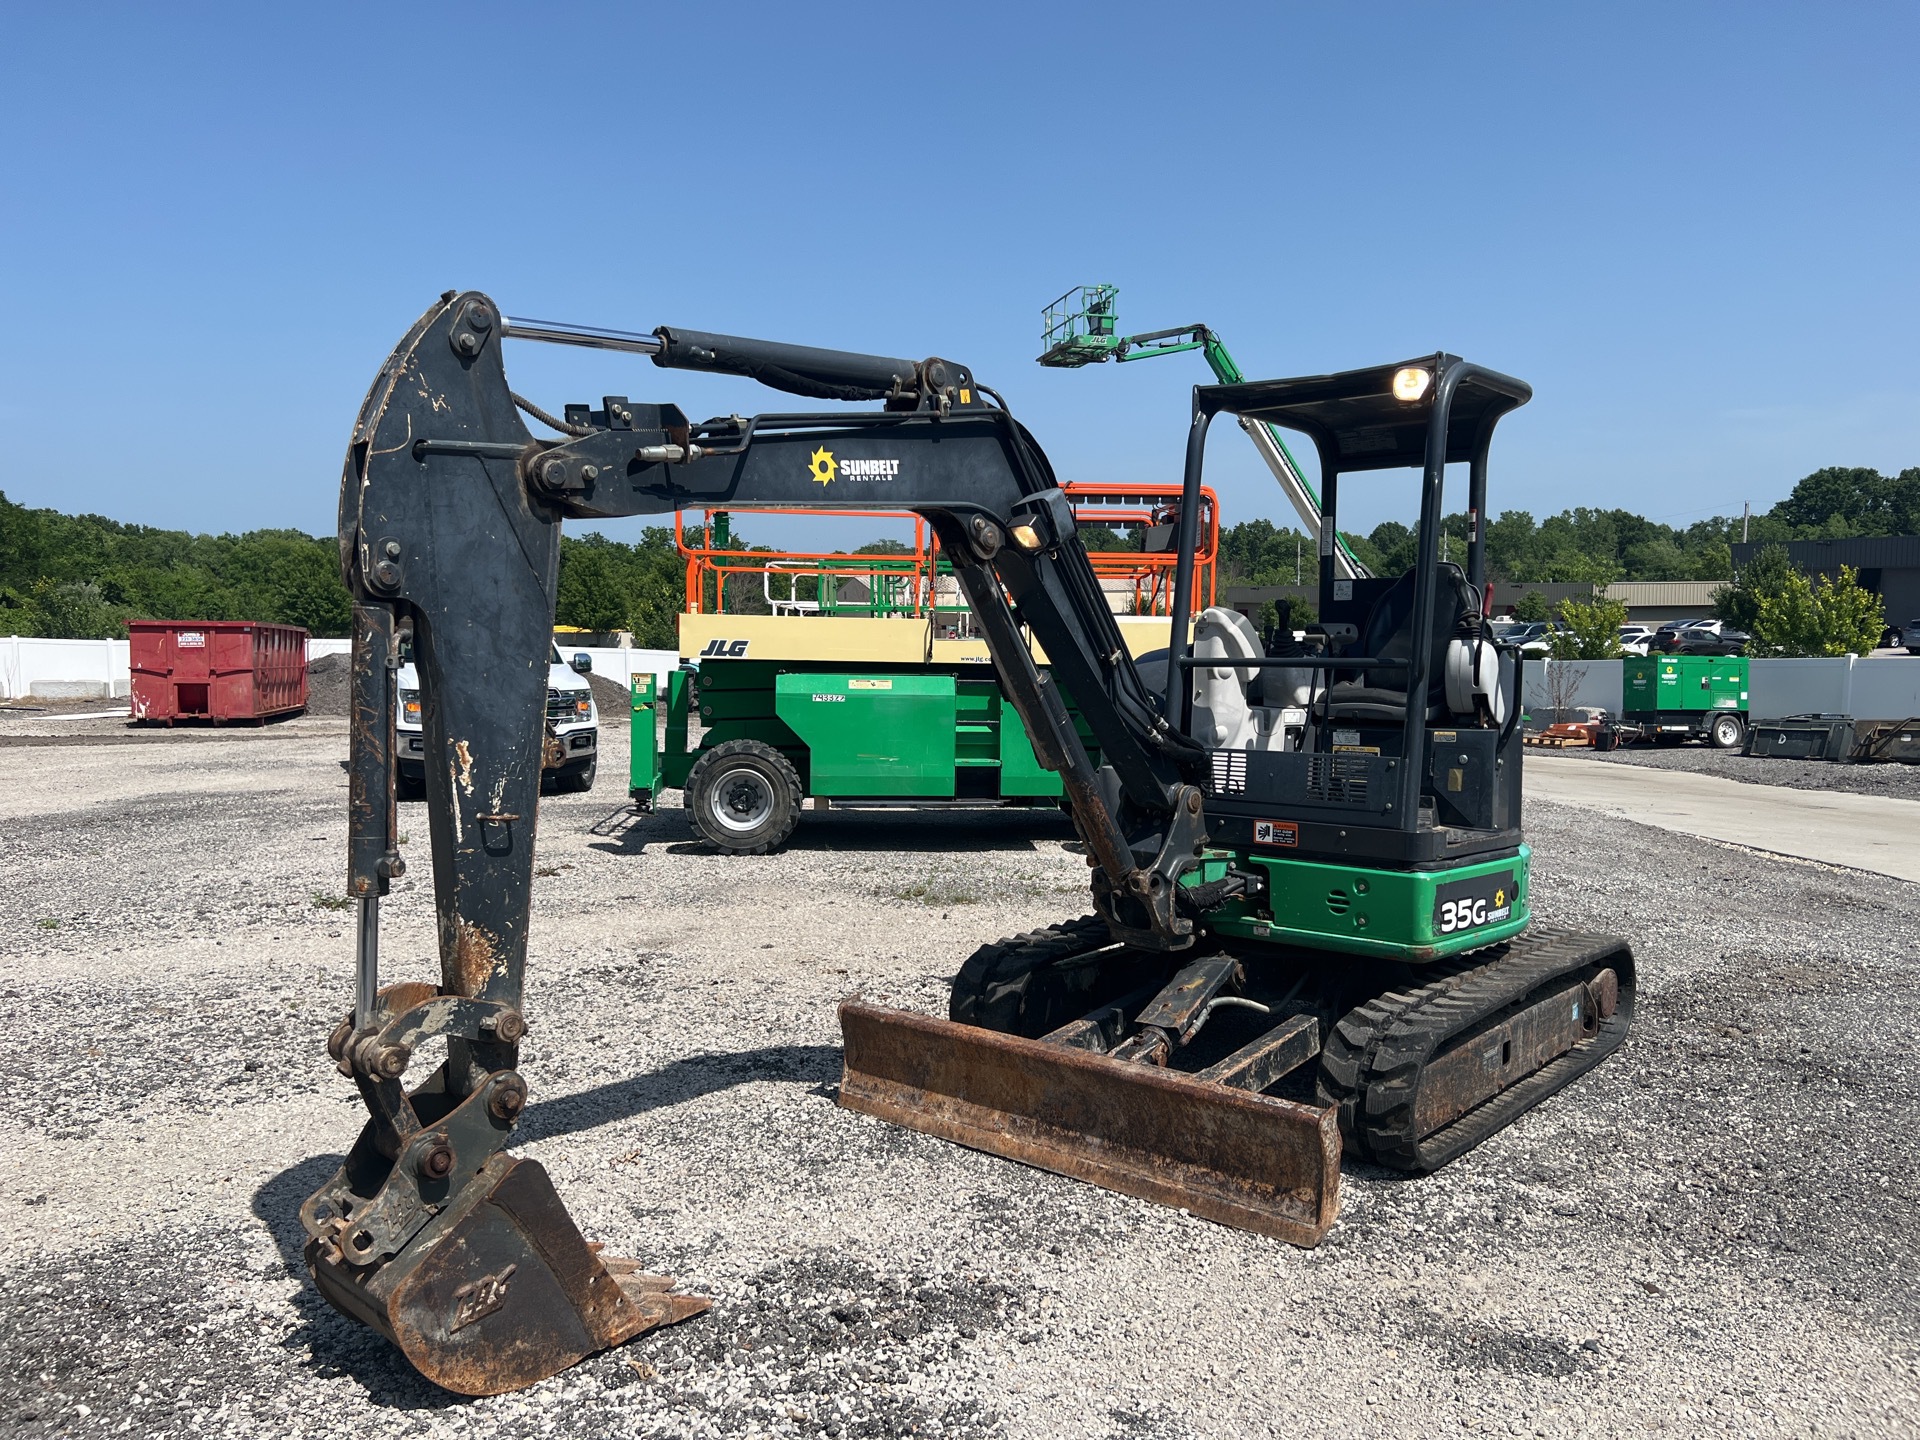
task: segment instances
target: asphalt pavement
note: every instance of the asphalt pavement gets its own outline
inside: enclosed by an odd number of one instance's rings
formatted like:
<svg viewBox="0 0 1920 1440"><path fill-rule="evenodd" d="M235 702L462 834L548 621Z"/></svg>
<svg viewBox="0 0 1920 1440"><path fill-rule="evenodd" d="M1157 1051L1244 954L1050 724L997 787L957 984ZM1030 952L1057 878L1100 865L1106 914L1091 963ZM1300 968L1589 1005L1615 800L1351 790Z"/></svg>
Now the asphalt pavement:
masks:
<svg viewBox="0 0 1920 1440"><path fill-rule="evenodd" d="M1533 751L1524 760L1528 797L1601 812L1673 832L1920 882L1920 801L1876 796L1779 788L1675 770L1652 771L1637 767L1598 765L1587 759Z"/></svg>

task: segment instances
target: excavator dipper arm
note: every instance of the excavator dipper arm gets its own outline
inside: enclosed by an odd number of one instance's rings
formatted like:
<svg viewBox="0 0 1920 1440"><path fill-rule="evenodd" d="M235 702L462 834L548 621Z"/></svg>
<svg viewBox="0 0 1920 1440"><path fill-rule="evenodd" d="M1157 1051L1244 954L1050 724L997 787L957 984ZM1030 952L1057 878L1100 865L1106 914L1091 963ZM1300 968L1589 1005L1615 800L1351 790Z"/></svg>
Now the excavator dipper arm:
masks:
<svg viewBox="0 0 1920 1440"><path fill-rule="evenodd" d="M360 905L357 999L328 1048L364 1098L370 1117L342 1167L302 1207L311 1272L332 1304L386 1333L431 1380L468 1395L517 1389L644 1330L707 1307L586 1244L540 1166L504 1151L528 1092L517 1067L551 631L562 521L735 505L913 509L931 522L979 619L1005 691L1026 724L1042 763L1060 772L1073 818L1090 851L1096 904L1117 939L1168 952L1191 944L1194 923L1175 907L1179 877L1206 843L1195 744L1171 727L1130 659L1043 452L1004 408L988 403L965 368L943 360L909 362L663 328L650 337L510 320L483 294L449 292L414 325L383 366L360 411L343 472L339 526L343 571L355 601L348 888ZM884 403L879 410L690 422L676 407L608 397L599 409L568 407L562 439L536 439L523 425L500 355L508 335L648 353L659 366L732 372L811 397ZM404 868L395 848L393 674L408 639L420 678L441 982L379 985L379 901ZM1105 763L1095 768L1056 687L1063 682L1093 730ZM446 1061L412 1090L405 1083L415 1050L444 1042ZM1036 667L1022 624L1046 647L1049 671Z"/></svg>

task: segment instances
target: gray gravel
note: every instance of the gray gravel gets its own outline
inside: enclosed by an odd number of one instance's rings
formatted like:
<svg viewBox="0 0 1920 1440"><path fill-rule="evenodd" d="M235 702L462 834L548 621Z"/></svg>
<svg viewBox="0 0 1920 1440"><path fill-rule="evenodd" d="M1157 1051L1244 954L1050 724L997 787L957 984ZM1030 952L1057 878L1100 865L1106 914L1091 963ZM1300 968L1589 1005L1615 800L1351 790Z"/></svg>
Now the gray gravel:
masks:
<svg viewBox="0 0 1920 1440"><path fill-rule="evenodd" d="M344 654L332 654L317 657L308 663L308 698L307 713L316 716L346 717L351 711L351 656Z"/></svg>
<svg viewBox="0 0 1920 1440"><path fill-rule="evenodd" d="M1805 790L1822 790L1920 800L1920 766L1898 763L1859 764L1750 757L1735 751L1721 751L1705 745L1689 744L1670 747L1637 746L1606 752L1585 748L1551 752L1606 762L1711 775L1746 783Z"/></svg>
<svg viewBox="0 0 1920 1440"><path fill-rule="evenodd" d="M585 1232L715 1298L714 1310L515 1396L461 1402L426 1385L378 1337L327 1309L300 1274L295 1208L359 1127L359 1102L321 1052L351 985L349 913L328 906L343 884L344 727L314 718L264 730L141 743L0 746L9 885L0 894L0 1013L15 1039L15 1117L0 1174L0 1434L1068 1436L1566 1434L1913 1435L1920 1392L1920 1144L1913 1122L1920 1039L1910 998L1920 953L1920 888L1720 847L1545 803L1529 806L1542 918L1628 934L1640 958L1643 1002L1634 1040L1609 1064L1439 1176L1410 1181L1350 1166L1341 1224L1311 1253L986 1157L837 1109L834 1001L849 991L937 1012L947 976L977 942L1081 912L1084 869L1059 818L1034 812L809 815L787 855L745 859L706 854L676 810L620 828L617 787L543 800L521 1151L544 1161ZM431 974L431 897L407 882L387 905L390 975ZM424 816L406 806L416 876L425 876ZM602 776L620 775L625 747L612 727Z"/></svg>

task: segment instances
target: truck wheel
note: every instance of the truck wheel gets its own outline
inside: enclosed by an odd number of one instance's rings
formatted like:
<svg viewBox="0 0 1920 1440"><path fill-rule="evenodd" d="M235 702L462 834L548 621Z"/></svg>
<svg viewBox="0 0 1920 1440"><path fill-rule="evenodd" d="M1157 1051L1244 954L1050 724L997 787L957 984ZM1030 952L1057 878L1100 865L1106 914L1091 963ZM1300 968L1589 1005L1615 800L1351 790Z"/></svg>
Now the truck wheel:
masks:
<svg viewBox="0 0 1920 1440"><path fill-rule="evenodd" d="M783 846L791 835L799 815L802 792L798 774L780 751L759 741L743 739L726 742L704 753L691 769L684 790L684 803L695 829L705 839L723 849L744 854L766 854Z"/></svg>
<svg viewBox="0 0 1920 1440"><path fill-rule="evenodd" d="M1715 717L1710 727L1708 737L1713 747L1724 750L1738 748L1744 739L1745 725L1737 714L1725 713Z"/></svg>
<svg viewBox="0 0 1920 1440"><path fill-rule="evenodd" d="M555 789L563 793L585 793L591 790L595 779L597 768L597 758L578 771L563 773L556 777Z"/></svg>

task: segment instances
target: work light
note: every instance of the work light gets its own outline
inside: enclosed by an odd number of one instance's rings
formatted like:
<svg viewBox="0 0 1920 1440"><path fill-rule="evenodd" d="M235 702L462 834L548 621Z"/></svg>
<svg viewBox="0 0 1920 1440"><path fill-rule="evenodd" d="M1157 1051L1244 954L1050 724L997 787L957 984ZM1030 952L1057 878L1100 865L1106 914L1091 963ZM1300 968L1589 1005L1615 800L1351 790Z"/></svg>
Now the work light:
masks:
<svg viewBox="0 0 1920 1440"><path fill-rule="evenodd" d="M1429 371L1420 367L1404 367L1395 372L1392 382L1392 392L1395 398L1404 402L1415 402L1423 398L1430 386L1432 377Z"/></svg>

